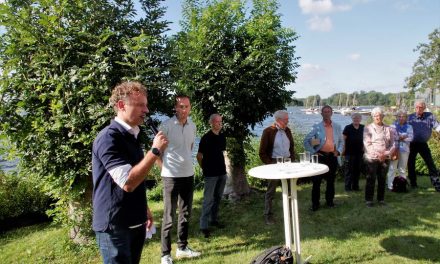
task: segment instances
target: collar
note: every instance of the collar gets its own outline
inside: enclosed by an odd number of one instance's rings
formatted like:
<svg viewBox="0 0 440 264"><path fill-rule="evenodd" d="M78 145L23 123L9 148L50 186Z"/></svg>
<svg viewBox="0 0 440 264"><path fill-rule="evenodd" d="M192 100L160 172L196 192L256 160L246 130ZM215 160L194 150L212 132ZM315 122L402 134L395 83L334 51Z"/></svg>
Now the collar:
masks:
<svg viewBox="0 0 440 264"><path fill-rule="evenodd" d="M423 114L419 116L419 114L418 116L416 112L416 118L420 120L424 120L425 118L425 113L421 113Z"/></svg>
<svg viewBox="0 0 440 264"><path fill-rule="evenodd" d="M139 126L132 127L124 121L118 117L115 117L115 122L119 123L127 132L133 135L136 139L138 135L140 131L140 130Z"/></svg>
<svg viewBox="0 0 440 264"><path fill-rule="evenodd" d="M330 122L323 121L324 127L327 127L332 126L332 120L328 121Z"/></svg>
<svg viewBox="0 0 440 264"><path fill-rule="evenodd" d="M280 127L279 126L275 121L274 126L279 130L280 130L284 131L285 129L284 127L284 129Z"/></svg>

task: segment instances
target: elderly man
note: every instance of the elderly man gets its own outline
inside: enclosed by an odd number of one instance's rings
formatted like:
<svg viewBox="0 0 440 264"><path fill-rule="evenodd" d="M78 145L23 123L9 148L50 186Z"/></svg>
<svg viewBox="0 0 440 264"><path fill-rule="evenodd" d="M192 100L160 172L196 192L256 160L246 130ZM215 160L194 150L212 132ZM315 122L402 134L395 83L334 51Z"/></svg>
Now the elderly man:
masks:
<svg viewBox="0 0 440 264"><path fill-rule="evenodd" d="M408 176L412 187L417 189L417 181L415 169L415 163L417 154L420 154L428 168L432 184L439 193L440 191L440 185L439 174L432 157L427 141L431 138L432 129L434 129L440 133L440 125L435 116L429 112L425 112L426 106L425 102L421 100L415 101L415 113L410 114L408 118L408 122L413 128L414 135L413 140L410 144L410 151L408 159Z"/></svg>
<svg viewBox="0 0 440 264"><path fill-rule="evenodd" d="M336 205L334 203L335 189L334 183L336 176L336 172L338 164L337 157L342 153L344 140L343 141L342 130L340 126L332 121L331 119L333 112L332 108L327 105L322 107L321 113L323 121L314 125L313 126L311 131L304 137L304 148L312 154L318 153L318 162L329 166L329 171L324 174L312 177L313 186L312 189L312 205L310 209L312 211L317 211L320 207L320 186L323 178L327 183L325 198L327 207L332 208Z"/></svg>
<svg viewBox="0 0 440 264"><path fill-rule="evenodd" d="M260 158L263 163L268 164L276 163L276 157L290 158L293 162L294 158L294 143L292 133L288 126L289 117L287 111L283 110L279 110L274 113L275 122L270 126L264 129L260 142L259 153ZM265 208L264 213L265 219L265 223L269 225L274 224L272 202L273 201L277 186L280 184L280 180L268 180L268 185L265 197Z"/></svg>
<svg viewBox="0 0 440 264"><path fill-rule="evenodd" d="M209 123L211 128L207 133L203 135L200 141L197 156L197 160L203 171L204 179L204 194L202 210L200 221L200 230L207 239L210 235L209 225L219 228L223 228L225 226L218 221L218 212L220 203L223 193L227 177L224 153L226 149L226 136L221 132L222 126L222 117L218 114L212 114L209 119Z"/></svg>

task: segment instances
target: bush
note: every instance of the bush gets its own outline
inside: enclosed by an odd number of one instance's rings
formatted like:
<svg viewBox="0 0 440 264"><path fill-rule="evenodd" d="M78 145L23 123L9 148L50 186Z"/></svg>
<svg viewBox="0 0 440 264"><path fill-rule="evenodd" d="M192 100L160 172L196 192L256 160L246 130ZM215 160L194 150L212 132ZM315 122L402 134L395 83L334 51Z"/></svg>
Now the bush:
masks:
<svg viewBox="0 0 440 264"><path fill-rule="evenodd" d="M23 178L14 173L0 171L0 221L11 218L14 218L25 215L38 213L44 215L49 206L51 199L41 191L37 180L33 178Z"/></svg>

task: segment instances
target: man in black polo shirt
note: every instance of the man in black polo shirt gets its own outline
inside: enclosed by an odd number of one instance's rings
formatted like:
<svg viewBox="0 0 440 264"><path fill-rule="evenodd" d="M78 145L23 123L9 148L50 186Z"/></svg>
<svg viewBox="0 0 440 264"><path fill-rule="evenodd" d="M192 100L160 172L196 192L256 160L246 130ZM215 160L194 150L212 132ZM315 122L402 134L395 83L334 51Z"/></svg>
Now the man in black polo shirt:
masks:
<svg viewBox="0 0 440 264"><path fill-rule="evenodd" d="M201 139L197 155L197 159L200 166L202 168L205 179L203 207L200 219L200 229L206 238L210 236L209 224L221 228L225 227L218 221L218 211L226 181L226 169L224 156L224 152L226 149L226 139L223 133L220 132L222 127L222 117L218 114L211 114L209 121L211 128Z"/></svg>
<svg viewBox="0 0 440 264"><path fill-rule="evenodd" d="M100 131L93 144L92 155L93 197L93 229L96 234L96 238L104 263L139 263L145 238L146 226L151 226L153 220L147 206L146 195L145 178L157 159L167 146L168 141L161 131L153 139L152 149L144 155L138 135L140 130L139 125L143 124L145 116L148 112L147 90L140 82L125 82L118 85L113 89L110 102L116 112L116 116L107 127Z"/></svg>

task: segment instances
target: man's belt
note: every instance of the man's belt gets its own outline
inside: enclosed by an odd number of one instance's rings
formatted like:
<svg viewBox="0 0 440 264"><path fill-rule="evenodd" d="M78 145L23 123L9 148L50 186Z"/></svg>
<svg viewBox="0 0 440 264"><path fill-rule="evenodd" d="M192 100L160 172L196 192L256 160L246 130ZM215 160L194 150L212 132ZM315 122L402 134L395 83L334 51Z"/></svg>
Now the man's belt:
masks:
<svg viewBox="0 0 440 264"><path fill-rule="evenodd" d="M335 153L331 152L318 151L318 153L317 151L318 155L328 157L334 156L334 154Z"/></svg>

